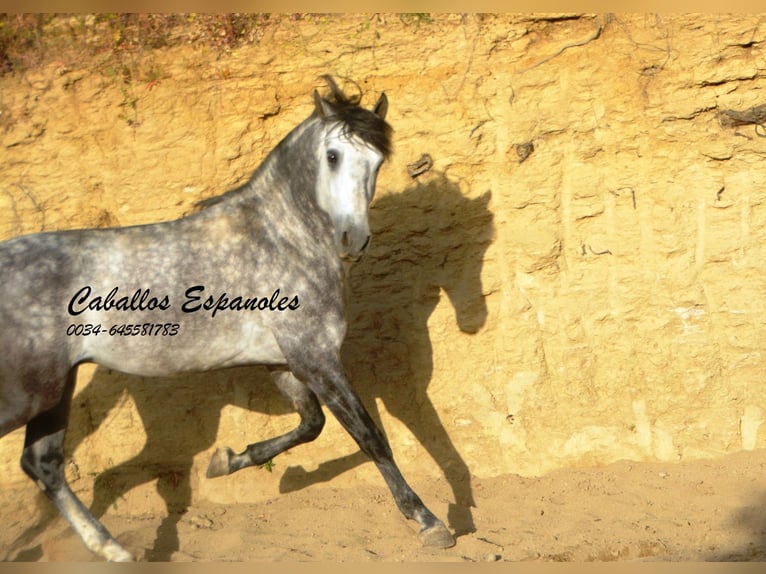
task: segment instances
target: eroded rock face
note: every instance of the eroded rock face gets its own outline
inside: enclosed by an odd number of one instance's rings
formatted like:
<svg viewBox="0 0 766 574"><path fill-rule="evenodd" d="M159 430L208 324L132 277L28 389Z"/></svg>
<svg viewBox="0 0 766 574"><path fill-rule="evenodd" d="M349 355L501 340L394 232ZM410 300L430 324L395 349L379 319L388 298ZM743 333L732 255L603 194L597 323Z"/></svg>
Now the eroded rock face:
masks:
<svg viewBox="0 0 766 574"><path fill-rule="evenodd" d="M607 463L619 459L673 461L766 446L766 358L766 143L763 126L733 122L724 110L747 111L766 102L766 28L759 17L611 15L572 17L440 17L416 23L395 16L286 21L274 27L259 44L222 57L194 46L152 51L141 56L162 71L159 81L115 80L89 61L74 67L54 59L21 75L0 78L0 237L73 227L126 225L172 219L190 212L195 202L241 184L282 136L312 110L311 94L323 72L354 78L370 105L384 89L391 103L388 119L395 128L395 154L382 170L370 218L374 240L367 255L351 272L350 327L343 361L367 405L380 416L405 475L444 473L461 503L469 503L468 476L533 475L572 465ZM297 422L257 368L154 381L85 366L78 380L69 443L83 475L123 463L146 467L166 462L191 471L195 493L214 500L253 499L261 491L252 475L228 477L226 488L202 478L212 449L226 444L236 448L287 430ZM276 460L283 487L301 484L319 464L353 454L357 448L333 420L319 439ZM0 444L4 481L24 480L17 466L21 433ZM355 467L354 476L380 480L373 466L353 457L319 468L325 478ZM424 170L417 165L425 153L432 161Z"/></svg>

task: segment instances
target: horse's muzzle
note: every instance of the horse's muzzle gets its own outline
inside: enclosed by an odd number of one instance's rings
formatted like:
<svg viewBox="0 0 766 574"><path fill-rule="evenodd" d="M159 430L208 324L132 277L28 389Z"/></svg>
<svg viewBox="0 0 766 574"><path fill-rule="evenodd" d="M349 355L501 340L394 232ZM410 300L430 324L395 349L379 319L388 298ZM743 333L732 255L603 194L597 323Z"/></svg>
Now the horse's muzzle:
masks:
<svg viewBox="0 0 766 574"><path fill-rule="evenodd" d="M371 238L369 234L360 234L355 237L355 234L343 231L338 242L339 256L345 261L355 262L359 260L369 245Z"/></svg>

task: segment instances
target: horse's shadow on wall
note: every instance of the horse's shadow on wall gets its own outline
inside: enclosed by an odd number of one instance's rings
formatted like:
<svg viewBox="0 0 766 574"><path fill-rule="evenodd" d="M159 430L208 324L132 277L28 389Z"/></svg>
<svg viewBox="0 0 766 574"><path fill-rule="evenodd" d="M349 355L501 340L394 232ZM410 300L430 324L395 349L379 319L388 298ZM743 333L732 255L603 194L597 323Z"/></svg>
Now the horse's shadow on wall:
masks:
<svg viewBox="0 0 766 574"><path fill-rule="evenodd" d="M476 199L467 199L455 183L438 174L425 184L415 184L401 193L378 198L370 208L370 222L373 238L369 251L351 270L348 310L349 328L342 354L349 378L380 427L386 427L375 406L379 398L390 414L401 421L436 462L453 492L448 517L449 526L459 535L475 530L471 510L474 505L469 466L450 439L449 433L427 393L433 370L432 345L427 322L445 292L454 310L458 327L464 333L476 333L488 317L479 277L484 253L493 236L492 215L488 208L489 193ZM132 397L146 435L145 445L136 456L96 476L91 509L98 518L133 488L156 480L156 487L168 510L157 531L153 548L146 550L146 560L168 560L179 547L178 524L192 502L191 471L195 455L220 445L215 444L222 407L233 405L273 415L291 413L292 409L273 387L264 368L242 368L157 379L128 376L99 367L88 385L74 397L66 447L69 454L106 421L113 409ZM327 480L369 460L359 451L323 464L310 473L299 467L288 467L281 478L280 489L283 493ZM470 381L453 381L455 392L470 393ZM202 386L207 390L202 401L186 401L185 396L199 397ZM36 525L23 539L33 538L44 525ZM246 434L248 443L271 438ZM56 514L42 512L44 523ZM403 466L405 476L416 478Z"/></svg>
<svg viewBox="0 0 766 574"><path fill-rule="evenodd" d="M427 391L433 372L433 350L427 322L445 293L454 310L458 328L464 333L474 334L485 324L487 313L480 277L484 253L493 236L492 215L488 208L489 192L476 199L467 199L455 183L440 175L425 184L416 184L399 194L382 197L374 202L370 211L372 243L362 260L350 270L350 298L347 304L348 330L342 351L342 360L350 379L381 428L386 426L376 408L378 398L389 413L403 423L438 465L452 490L454 502L450 506L448 523L458 536L475 530L470 508L474 506L469 466L455 447L444 424ZM343 458L323 463L313 472L305 474L299 466L288 469L281 482L282 490L302 488L311 483L330 480L334 476L367 460L363 453L357 452ZM470 393L470 381L452 381L451 393Z"/></svg>

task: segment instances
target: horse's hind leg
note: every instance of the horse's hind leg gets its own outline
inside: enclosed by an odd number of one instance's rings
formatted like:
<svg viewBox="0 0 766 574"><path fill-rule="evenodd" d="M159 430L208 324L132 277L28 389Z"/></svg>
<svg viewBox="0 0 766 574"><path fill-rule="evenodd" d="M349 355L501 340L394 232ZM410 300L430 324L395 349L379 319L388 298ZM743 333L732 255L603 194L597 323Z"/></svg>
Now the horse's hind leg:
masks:
<svg viewBox="0 0 766 574"><path fill-rule="evenodd" d="M292 431L280 436L249 445L242 454L236 454L229 448L217 449L212 458L206 475L210 478L229 474L246 467L264 464L280 453L299 444L312 441L319 435L324 425L325 418L317 397L301 382L294 377L290 371L273 369L271 373L272 378L279 390L292 402L293 406L299 414L301 419L299 426Z"/></svg>
<svg viewBox="0 0 766 574"><path fill-rule="evenodd" d="M27 424L25 444L21 460L21 465L26 474L31 477L51 500L81 538L88 549L111 561L132 561L132 556L114 540L110 534L87 509L71 490L65 479L63 446L72 394L74 389L74 369L70 373L64 397L55 407L38 415Z"/></svg>

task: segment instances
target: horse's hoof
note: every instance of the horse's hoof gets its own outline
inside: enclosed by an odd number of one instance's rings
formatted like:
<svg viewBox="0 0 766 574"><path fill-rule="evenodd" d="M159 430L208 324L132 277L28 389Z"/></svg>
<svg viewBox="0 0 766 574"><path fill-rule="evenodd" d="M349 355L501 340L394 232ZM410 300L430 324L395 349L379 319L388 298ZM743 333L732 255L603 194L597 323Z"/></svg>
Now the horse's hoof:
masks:
<svg viewBox="0 0 766 574"><path fill-rule="evenodd" d="M101 548L101 553L108 562L133 562L135 560L132 554L126 550L115 541L110 540Z"/></svg>
<svg viewBox="0 0 766 574"><path fill-rule="evenodd" d="M454 537L444 525L440 522L426 529L421 530L418 535L421 542L424 546L439 548L449 548L455 545L456 542Z"/></svg>
<svg viewBox="0 0 766 574"><path fill-rule="evenodd" d="M230 473L230 458L235 454L230 448L222 449L218 448L211 458L210 464L209 464L206 475L208 478L212 478L227 475Z"/></svg>

